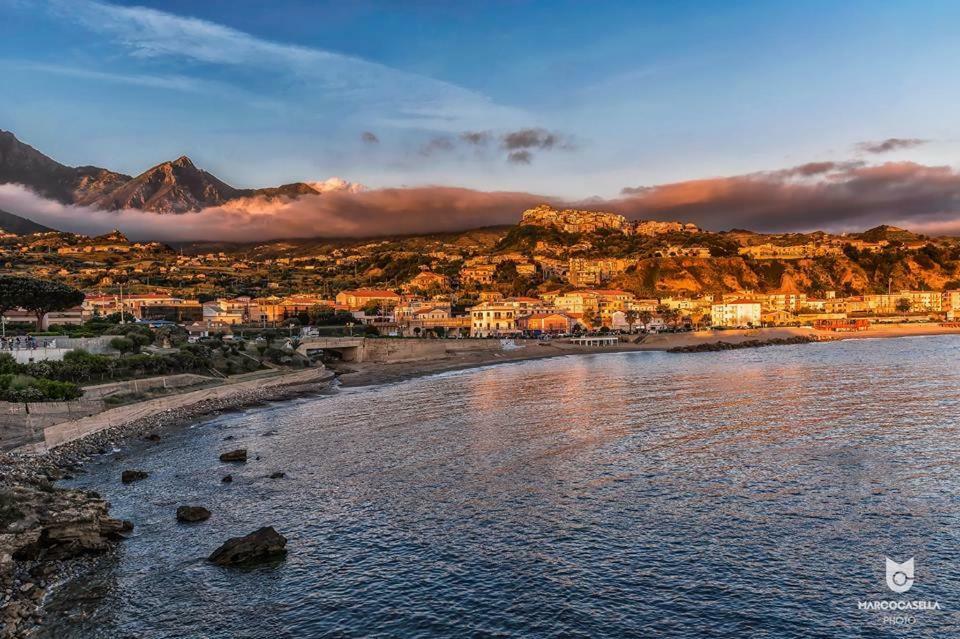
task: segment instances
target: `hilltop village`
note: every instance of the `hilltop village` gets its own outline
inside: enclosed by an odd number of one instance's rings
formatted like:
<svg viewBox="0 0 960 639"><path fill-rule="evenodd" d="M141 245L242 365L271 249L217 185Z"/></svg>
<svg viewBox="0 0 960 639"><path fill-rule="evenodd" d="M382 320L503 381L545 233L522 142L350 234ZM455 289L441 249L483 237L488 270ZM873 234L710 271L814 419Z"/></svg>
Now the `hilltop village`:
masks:
<svg viewBox="0 0 960 639"><path fill-rule="evenodd" d="M572 333L597 331L665 331L709 327L816 326L838 329L862 327L866 322L951 321L960 313L960 242L952 238L930 238L885 225L859 234L760 234L742 230L708 232L688 222L630 221L611 212L558 210L544 204L523 212L518 225L432 235L378 238L369 240L294 240L251 245L205 244L170 246L155 242L131 242L119 231L97 237L50 231L24 235L0 234L0 263L4 272L54 280L79 288L87 297L80 306L44 317L41 328L33 317L20 309L8 309L3 317L5 324L33 324L36 330L58 324L81 324L91 318L123 312L132 319L180 324L194 335L227 334L242 326L301 327L335 322L367 334L474 337Z"/></svg>

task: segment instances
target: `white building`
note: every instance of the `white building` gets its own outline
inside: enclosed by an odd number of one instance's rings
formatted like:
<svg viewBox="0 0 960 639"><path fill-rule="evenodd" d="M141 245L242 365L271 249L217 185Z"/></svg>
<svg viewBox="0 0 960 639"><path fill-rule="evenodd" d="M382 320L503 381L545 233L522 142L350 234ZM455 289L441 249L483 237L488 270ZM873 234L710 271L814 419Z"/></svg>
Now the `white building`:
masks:
<svg viewBox="0 0 960 639"><path fill-rule="evenodd" d="M740 299L718 304L713 304L711 308L711 321L713 326L734 327L738 328L747 327L759 327L761 323L761 304L755 301Z"/></svg>

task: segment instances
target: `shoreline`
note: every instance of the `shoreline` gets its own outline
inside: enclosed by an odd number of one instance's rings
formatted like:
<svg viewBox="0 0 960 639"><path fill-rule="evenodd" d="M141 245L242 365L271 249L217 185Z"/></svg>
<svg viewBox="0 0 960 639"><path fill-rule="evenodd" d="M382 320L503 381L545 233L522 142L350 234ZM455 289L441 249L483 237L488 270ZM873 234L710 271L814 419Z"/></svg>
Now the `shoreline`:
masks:
<svg viewBox="0 0 960 639"><path fill-rule="evenodd" d="M291 373L286 381L281 377L251 389L246 387L224 397L213 397L175 408L158 411L84 435L48 450L33 453L17 452L0 453L0 619L0 638L27 636L42 621L44 604L50 592L83 568L90 557L107 553L124 540L135 524L110 517L110 505L97 494L56 486L55 482L82 471L83 464L95 455L103 454L137 438L155 441L167 432L222 413L318 393L331 387L334 375L323 369L307 369L316 372L313 376Z"/></svg>
<svg viewBox="0 0 960 639"><path fill-rule="evenodd" d="M444 358L385 363L343 363L316 371L316 379L295 381L281 379L225 397L212 398L172 409L161 410L75 438L51 449L29 454L21 452L0 453L0 495L15 495L15 504L26 515L16 528L0 535L0 638L21 636L43 620L43 606L48 594L85 565L85 557L110 552L134 525L109 517L109 505L98 494L57 487L54 482L81 471L84 463L92 457L118 447L135 438L153 440L164 433L222 413L318 393L333 388L357 388L399 382L435 374L573 355L666 351L672 348L695 348L723 343L761 345L762 341L797 340L787 345L815 342L960 334L960 328L933 326L896 326L853 333L829 333L797 328L781 328L661 334L651 335L636 342L619 342L616 346L588 347L561 342L521 340L518 347L498 352L484 351L451 352ZM45 530L69 531L67 545L44 547L40 540Z"/></svg>
<svg viewBox="0 0 960 639"><path fill-rule="evenodd" d="M841 332L817 331L811 328L791 327L746 329L653 334L638 342L619 342L616 346L596 347L584 347L558 341L514 340L522 345L515 349L494 353L477 352L452 354L446 358L429 360L417 360L389 363L365 362L330 365L330 369L336 371L340 388L356 388L404 381L431 375L509 363L538 360L573 355L636 352L665 352L677 348L687 348L725 343L738 344L746 342L808 338L810 342L825 342L872 339L888 339L923 336L960 335L960 327L945 327L937 325L893 325L859 332Z"/></svg>

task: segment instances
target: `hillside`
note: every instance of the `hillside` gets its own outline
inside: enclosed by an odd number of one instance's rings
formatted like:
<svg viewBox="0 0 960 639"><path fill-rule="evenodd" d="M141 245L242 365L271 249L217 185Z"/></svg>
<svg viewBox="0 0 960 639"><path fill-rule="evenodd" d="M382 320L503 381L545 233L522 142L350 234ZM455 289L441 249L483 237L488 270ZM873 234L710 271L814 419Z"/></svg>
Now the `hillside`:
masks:
<svg viewBox="0 0 960 639"><path fill-rule="evenodd" d="M4 231L18 235L27 235L35 233L41 233L54 230L28 219L2 210L0 210L0 228Z"/></svg>

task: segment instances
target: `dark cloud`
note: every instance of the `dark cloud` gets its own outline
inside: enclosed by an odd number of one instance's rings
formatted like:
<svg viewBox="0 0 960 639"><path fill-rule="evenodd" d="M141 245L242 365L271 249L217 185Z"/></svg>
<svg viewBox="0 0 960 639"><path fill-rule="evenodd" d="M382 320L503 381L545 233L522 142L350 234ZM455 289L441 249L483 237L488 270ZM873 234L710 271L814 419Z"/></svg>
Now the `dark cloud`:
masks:
<svg viewBox="0 0 960 639"><path fill-rule="evenodd" d="M548 150L563 144L563 139L559 134L551 132L541 128L527 128L507 133L502 136L502 144L505 149L509 151L529 149L535 149Z"/></svg>
<svg viewBox="0 0 960 639"><path fill-rule="evenodd" d="M928 143L929 140L914 138L889 138L885 140L876 142L862 142L856 145L856 148L864 152L875 154L887 153L896 150L912 148Z"/></svg>
<svg viewBox="0 0 960 639"><path fill-rule="evenodd" d="M508 154L507 161L513 164L530 164L532 160L532 154L526 150L521 150L519 151L514 151Z"/></svg>
<svg viewBox="0 0 960 639"><path fill-rule="evenodd" d="M380 141L377 135L370 131L366 131L361 134L361 139L364 143L371 144L379 144Z"/></svg>
<svg viewBox="0 0 960 639"><path fill-rule="evenodd" d="M492 136L489 132L483 131L475 131L477 132L468 131L460 134L460 139L466 143L476 146L485 146L490 140Z"/></svg>
<svg viewBox="0 0 960 639"><path fill-rule="evenodd" d="M424 156L430 156L438 152L448 152L453 150L455 145L453 140L447 137L434 137L421 147L420 154Z"/></svg>
<svg viewBox="0 0 960 639"><path fill-rule="evenodd" d="M695 222L707 228L719 229L736 227L762 231L862 228L882 223L923 224L950 222L960 227L960 174L946 166L928 166L907 162L867 166L857 162L844 162L825 169L820 162L778 171L688 181L649 187L623 188L623 198L608 203L610 208L634 218L672 219ZM815 180L794 180L797 175L810 175L809 170L819 178Z"/></svg>

